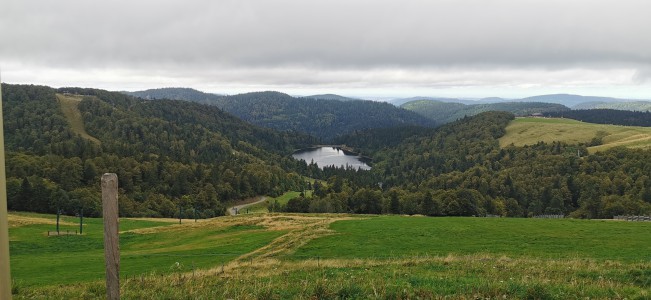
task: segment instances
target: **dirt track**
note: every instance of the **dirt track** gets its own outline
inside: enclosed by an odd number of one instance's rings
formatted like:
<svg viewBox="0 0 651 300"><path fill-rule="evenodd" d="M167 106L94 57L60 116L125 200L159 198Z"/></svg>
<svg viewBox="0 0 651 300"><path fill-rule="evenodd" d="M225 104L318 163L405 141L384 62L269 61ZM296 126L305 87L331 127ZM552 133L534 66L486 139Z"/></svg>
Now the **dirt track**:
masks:
<svg viewBox="0 0 651 300"><path fill-rule="evenodd" d="M267 197L263 196L261 196L260 199L254 202L238 205L230 207L227 209L229 214L232 215L236 215L236 211L240 211L242 209L253 205L258 204L267 200Z"/></svg>

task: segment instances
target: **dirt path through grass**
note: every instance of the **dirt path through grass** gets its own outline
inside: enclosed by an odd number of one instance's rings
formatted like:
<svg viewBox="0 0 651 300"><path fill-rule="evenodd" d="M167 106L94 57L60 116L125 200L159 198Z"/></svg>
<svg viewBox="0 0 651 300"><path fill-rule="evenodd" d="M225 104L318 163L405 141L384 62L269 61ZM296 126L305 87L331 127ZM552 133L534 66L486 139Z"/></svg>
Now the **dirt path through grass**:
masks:
<svg viewBox="0 0 651 300"><path fill-rule="evenodd" d="M257 201L249 203L238 205L227 208L229 215L234 216L238 214L241 209L258 204L263 202L267 200L267 197L265 196L261 196Z"/></svg>

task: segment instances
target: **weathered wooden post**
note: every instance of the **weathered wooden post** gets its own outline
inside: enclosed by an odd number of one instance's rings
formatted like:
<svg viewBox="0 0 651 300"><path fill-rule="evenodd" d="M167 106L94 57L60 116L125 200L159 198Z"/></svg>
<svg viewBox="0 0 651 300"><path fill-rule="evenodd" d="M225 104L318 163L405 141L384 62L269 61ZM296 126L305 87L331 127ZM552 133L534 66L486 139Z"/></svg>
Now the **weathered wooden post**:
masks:
<svg viewBox="0 0 651 300"><path fill-rule="evenodd" d="M112 173L106 173L101 177L102 195L103 218L104 226L104 244L106 268L106 278L107 300L116 300L120 298L119 289L119 261L120 257L119 252L118 209L118 179L116 174Z"/></svg>
<svg viewBox="0 0 651 300"><path fill-rule="evenodd" d="M0 78L0 299L12 299L10 265L9 252L8 221L7 204L6 183L5 162L4 133L3 124L1 80Z"/></svg>

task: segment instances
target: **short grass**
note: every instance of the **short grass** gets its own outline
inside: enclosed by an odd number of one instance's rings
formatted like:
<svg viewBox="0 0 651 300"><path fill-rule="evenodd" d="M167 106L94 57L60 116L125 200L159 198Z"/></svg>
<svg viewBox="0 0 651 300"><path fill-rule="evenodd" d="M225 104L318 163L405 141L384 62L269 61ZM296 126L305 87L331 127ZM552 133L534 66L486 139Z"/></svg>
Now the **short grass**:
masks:
<svg viewBox="0 0 651 300"><path fill-rule="evenodd" d="M289 200L299 196L300 192L291 191L284 194L278 197L274 198L268 197L266 201L255 205L250 206L245 209L245 214L247 210L249 213L268 213L268 207L269 203L277 202L280 205L286 205ZM305 192L308 197L311 196L312 191L310 190Z"/></svg>
<svg viewBox="0 0 651 300"><path fill-rule="evenodd" d="M237 224L232 226L209 226L207 222L194 223L188 219L181 225L165 222L131 219L120 219L121 276L133 276L152 272L163 273L186 271L196 268L206 268L215 266L261 247L280 235L283 231L268 231L259 226L241 226ZM36 222L27 225L10 227L10 241L11 265L13 279L23 285L39 285L66 284L97 280L104 277L103 230L102 219L92 218L84 218L84 235L70 235L48 236L47 232L55 230L54 223ZM61 221L67 224L60 227L61 232L78 230L78 219L73 217L63 217ZM52 221L56 216L41 215L41 219Z"/></svg>
<svg viewBox="0 0 651 300"><path fill-rule="evenodd" d="M161 263L169 267L164 270L155 269L137 276L121 277L121 299L435 299L439 298L464 299L566 299L570 298L611 299L648 299L651 295L651 241L648 237L651 223L645 222L533 219L448 218L304 214L254 214L219 218L202 222L177 225L131 222L121 237L123 265L127 263L130 256L187 251L189 255L207 253L205 246L212 243L232 242L226 247L229 251L244 253L225 264L223 271L219 263L207 262L194 273L185 260L178 269L169 268L170 262L142 261L141 271ZM17 299L45 298L50 299L101 299L105 297L104 283L100 280L72 280L62 285L17 283L13 288ZM76 263L72 258L64 260L58 268L65 270L95 267ZM84 248L75 244L76 256L95 251L102 244L88 243ZM57 240L22 234L29 241L56 245ZM22 255L38 257L43 251L36 249ZM16 236L16 229L43 225L26 225L11 228L11 235ZM44 264L40 272L61 272ZM253 233L276 233L264 239ZM12 251L12 272L17 272ZM104 265L102 260L85 264ZM41 245L50 250L54 245Z"/></svg>
<svg viewBox="0 0 651 300"><path fill-rule="evenodd" d="M504 147L512 144L516 146L532 145L541 141L548 143L555 141L560 141L572 144L583 143L587 143L596 137L601 137L603 141L602 145L590 147L588 151L593 152L606 150L613 147L620 146L635 148L647 148L651 147L651 128L630 126L609 125L586 123L570 119L558 118L516 118L507 126L505 135L499 140L500 146Z"/></svg>
<svg viewBox="0 0 651 300"><path fill-rule="evenodd" d="M554 261L531 259L513 259L504 257L484 256L457 256L413 258L388 261L364 260L316 260L293 262L269 259L261 260L251 265L240 265L223 273L215 273L204 276L193 276L189 274L162 277L152 276L127 280L121 283L121 299L647 299L651 297L649 264L621 264L616 262L598 263L586 260L566 261ZM104 299L105 293L102 282L88 284L36 289L19 289L20 293L17 299L41 298L54 299Z"/></svg>
<svg viewBox="0 0 651 300"><path fill-rule="evenodd" d="M651 261L651 240L648 235L651 228L651 222L623 222L607 220L541 219L501 218L462 218L444 217L438 218L391 216L383 216L366 219L337 222L331 225L336 234L317 239L298 249L293 255L297 258L318 256L340 258L386 258L412 256L425 256L466 255L480 253L513 257L528 257L558 259L574 259L585 258L605 260L632 261Z"/></svg>
<svg viewBox="0 0 651 300"><path fill-rule="evenodd" d="M55 94L58 100L61 107L61 109L69 123L73 131L80 135L84 138L99 144L100 140L94 137L87 133L85 127L81 113L78 108L78 103L82 100L83 96L76 95L62 94Z"/></svg>

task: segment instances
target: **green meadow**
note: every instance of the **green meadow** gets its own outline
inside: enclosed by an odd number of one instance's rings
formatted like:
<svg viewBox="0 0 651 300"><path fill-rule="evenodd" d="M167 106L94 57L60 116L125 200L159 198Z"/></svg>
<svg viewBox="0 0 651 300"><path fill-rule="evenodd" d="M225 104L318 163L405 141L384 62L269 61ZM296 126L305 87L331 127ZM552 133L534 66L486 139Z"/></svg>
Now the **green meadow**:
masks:
<svg viewBox="0 0 651 300"><path fill-rule="evenodd" d="M194 223L194 220L183 220L184 224L178 225L178 220L155 221L122 218L120 224L121 276L133 276L149 273L168 273L191 270L195 268L206 268L215 266L263 246L283 233L279 231L269 231L259 226L230 226L226 225L205 227L203 222ZM55 215L20 214L11 217L26 216L35 219L48 219L50 224L32 224L10 227L10 246L12 279L22 285L48 285L77 283L102 279L104 275L103 229L102 218L84 218L84 235L65 234L79 229L78 224L79 219L72 217L62 217L60 229L61 235L55 235Z"/></svg>
<svg viewBox="0 0 651 300"><path fill-rule="evenodd" d="M249 213L265 213L269 212L268 208L271 203L277 203L277 205L286 205L289 200L296 197L300 196L300 192L296 192L292 191L293 192L288 192L278 197L272 198L274 197L268 197L264 202L249 206L243 210ZM313 191L309 190L305 194L309 197Z"/></svg>
<svg viewBox="0 0 651 300"><path fill-rule="evenodd" d="M651 261L651 240L648 235L651 228L651 223L637 222L623 222L606 220L542 219L503 218L467 218L445 217L436 218L393 216L383 216L359 220L336 222L331 227L336 233L310 242L296 251L296 256L318 256L344 258L383 258L421 256L472 255L477 254L505 255L511 257L532 257L550 259L583 259L614 260L631 262L640 261Z"/></svg>
<svg viewBox="0 0 651 300"><path fill-rule="evenodd" d="M556 299L579 298L606 299L649 299L651 286L651 222L557 219L467 218L437 218L413 216L371 216L324 214L251 214L218 218L197 222L186 220L180 225L173 220L121 219L121 293L123 299L369 299L493 298L508 299ZM11 263L16 299L46 298L51 299L104 299L101 219L87 219L84 236L47 236L47 230L53 230L53 215L10 214ZM63 229L74 230L77 218L65 217Z"/></svg>
<svg viewBox="0 0 651 300"><path fill-rule="evenodd" d="M647 127L624 126L587 123L571 119L557 118L515 118L506 128L506 133L503 137L499 139L500 145L504 147L512 144L516 146L532 145L541 141L547 143L558 141L574 144L581 143L589 143L595 138L602 139L602 145L588 147L589 151L593 153L599 151L606 150L613 147L620 146L632 148L647 148L651 147L651 128Z"/></svg>

